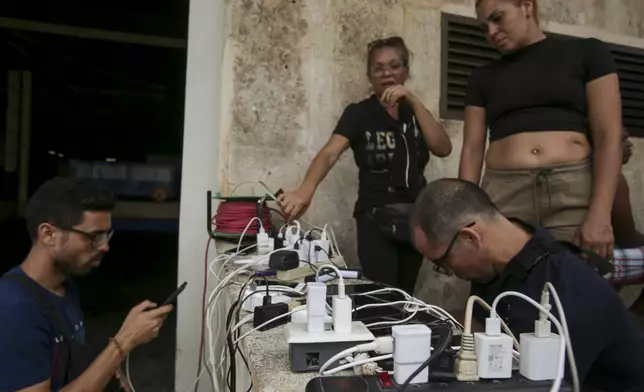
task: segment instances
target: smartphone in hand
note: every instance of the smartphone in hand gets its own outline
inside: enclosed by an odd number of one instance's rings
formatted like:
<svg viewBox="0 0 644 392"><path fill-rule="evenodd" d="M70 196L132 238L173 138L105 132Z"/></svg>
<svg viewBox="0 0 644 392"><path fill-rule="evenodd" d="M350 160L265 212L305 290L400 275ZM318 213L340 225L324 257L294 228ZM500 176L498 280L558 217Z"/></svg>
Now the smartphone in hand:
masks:
<svg viewBox="0 0 644 392"><path fill-rule="evenodd" d="M183 292L187 285L187 282L183 282L163 303L159 306L165 306L170 304L174 305L176 302L177 297Z"/></svg>

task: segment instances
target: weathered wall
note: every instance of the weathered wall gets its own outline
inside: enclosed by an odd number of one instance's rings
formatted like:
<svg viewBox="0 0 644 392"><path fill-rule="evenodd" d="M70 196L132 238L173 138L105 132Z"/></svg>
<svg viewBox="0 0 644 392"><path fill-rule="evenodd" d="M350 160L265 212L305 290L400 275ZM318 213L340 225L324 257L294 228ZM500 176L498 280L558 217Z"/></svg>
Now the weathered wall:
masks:
<svg viewBox="0 0 644 392"><path fill-rule="evenodd" d="M373 39L389 35L403 35L414 54L409 87L422 99L433 114L438 114L440 83L440 12L474 16L473 0L235 0L228 3L228 31L223 76L220 167L223 171L223 189L240 182L262 180L275 189L297 187L311 159L328 138L344 106L368 95L369 88L365 75L366 44ZM540 0L542 23L547 30L578 36L594 36L611 42L644 47L644 0ZM351 213L357 193L357 172L350 152L345 155L321 185L307 214L309 220L320 223L329 222L334 227L345 257L355 261L354 228ZM464 285L426 271L423 276L421 297L449 308L461 307L466 290ZM626 169L631 186L634 207L640 228L644 228L644 140L635 140L635 157ZM427 170L428 179L456 175L462 139L462 123L458 121L443 121L456 149L448 159L432 159Z"/></svg>

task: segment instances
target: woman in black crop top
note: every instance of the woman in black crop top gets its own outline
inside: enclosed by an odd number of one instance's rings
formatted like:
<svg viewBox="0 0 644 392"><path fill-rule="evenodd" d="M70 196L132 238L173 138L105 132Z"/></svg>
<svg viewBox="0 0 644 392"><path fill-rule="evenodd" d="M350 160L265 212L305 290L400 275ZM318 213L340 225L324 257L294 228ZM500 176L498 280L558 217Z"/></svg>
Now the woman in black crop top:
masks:
<svg viewBox="0 0 644 392"><path fill-rule="evenodd" d="M452 147L448 135L416 96L403 87L409 75L409 52L400 36L372 42L368 47L367 75L375 94L364 100L346 107L330 139L313 160L300 187L279 197L279 203L284 213L294 218L304 213L309 205L317 187L345 150L351 147L359 172L359 193L354 212L357 225L357 237L358 255L365 276L373 280L388 284L412 292L423 257L411 245L407 216L420 189L426 183L423 173L429 159L429 153L442 157L449 155Z"/></svg>
<svg viewBox="0 0 644 392"><path fill-rule="evenodd" d="M477 17L485 29L488 41L504 54L501 59L474 71L469 80L466 99L464 137L459 170L460 178L479 184L485 157L486 168L481 185L504 214L522 219L550 229L559 240L574 241L601 254L612 257L613 239L611 212L621 161L621 100L616 68L610 52L600 40L546 37L538 24L536 0L476 0ZM486 135L489 127L489 146L486 154Z"/></svg>

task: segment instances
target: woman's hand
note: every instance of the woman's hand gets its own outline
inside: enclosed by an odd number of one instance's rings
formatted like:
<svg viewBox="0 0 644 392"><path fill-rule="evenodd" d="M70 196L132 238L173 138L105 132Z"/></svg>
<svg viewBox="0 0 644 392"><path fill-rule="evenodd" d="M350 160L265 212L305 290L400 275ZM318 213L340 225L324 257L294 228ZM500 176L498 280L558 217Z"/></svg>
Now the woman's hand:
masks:
<svg viewBox="0 0 644 392"><path fill-rule="evenodd" d="M413 97L412 93L407 90L403 85L397 85L389 87L385 90L380 98L382 102L390 106L394 106L398 101L402 99L406 99L411 100Z"/></svg>
<svg viewBox="0 0 644 392"><path fill-rule="evenodd" d="M282 212L288 217L289 221L298 218L305 213L309 206L312 198L312 193L305 190L300 187L297 190L285 192L278 196L278 204Z"/></svg>
<svg viewBox="0 0 644 392"><path fill-rule="evenodd" d="M613 230L610 219L598 219L588 215L587 217L579 228L574 239L574 243L582 247L593 251L606 258L613 259L614 239Z"/></svg>

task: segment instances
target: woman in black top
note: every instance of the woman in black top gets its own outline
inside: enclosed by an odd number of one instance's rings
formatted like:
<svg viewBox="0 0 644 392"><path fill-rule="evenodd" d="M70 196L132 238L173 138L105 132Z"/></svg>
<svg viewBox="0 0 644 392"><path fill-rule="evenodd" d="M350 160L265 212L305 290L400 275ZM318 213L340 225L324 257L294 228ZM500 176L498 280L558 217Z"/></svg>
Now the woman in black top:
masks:
<svg viewBox="0 0 644 392"><path fill-rule="evenodd" d="M368 45L367 75L375 93L371 97L346 107L330 139L313 160L299 188L281 195L279 201L284 213L294 218L304 213L309 205L317 187L344 151L351 147L359 172L359 193L354 212L357 224L358 254L363 271L367 278L402 288L409 292L413 291L422 257L410 243L407 215L421 187L426 184L423 172L429 160L429 153L442 157L449 155L452 148L448 135L416 96L404 87L409 75L410 54L401 37L393 37L375 41Z"/></svg>
<svg viewBox="0 0 644 392"><path fill-rule="evenodd" d="M547 228L560 240L574 241L603 255L612 255L613 239L611 212L621 164L621 102L618 78L612 54L600 40L547 37L538 25L536 0L476 0L476 12L489 42L504 54L501 59L474 71L469 81L466 101L464 136L459 172L459 178L480 183L484 158L486 167L481 186L506 216L513 216ZM488 127L490 144L486 153L486 136Z"/></svg>

